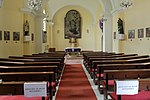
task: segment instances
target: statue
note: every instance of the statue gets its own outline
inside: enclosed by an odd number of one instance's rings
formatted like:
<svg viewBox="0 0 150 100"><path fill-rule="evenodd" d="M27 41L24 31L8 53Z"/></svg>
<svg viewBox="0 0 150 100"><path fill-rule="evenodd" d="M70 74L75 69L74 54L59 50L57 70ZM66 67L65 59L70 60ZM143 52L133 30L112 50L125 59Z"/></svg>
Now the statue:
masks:
<svg viewBox="0 0 150 100"><path fill-rule="evenodd" d="M123 23L123 22L119 17L117 24L118 22L118 34L124 34Z"/></svg>
<svg viewBox="0 0 150 100"><path fill-rule="evenodd" d="M26 21L24 24L24 36L29 36L29 24L27 20Z"/></svg>

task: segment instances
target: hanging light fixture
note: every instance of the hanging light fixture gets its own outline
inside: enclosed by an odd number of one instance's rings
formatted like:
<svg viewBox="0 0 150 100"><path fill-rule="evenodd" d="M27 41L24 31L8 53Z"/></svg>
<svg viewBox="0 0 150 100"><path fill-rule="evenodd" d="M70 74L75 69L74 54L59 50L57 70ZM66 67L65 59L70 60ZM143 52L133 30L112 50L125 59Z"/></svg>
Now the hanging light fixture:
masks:
<svg viewBox="0 0 150 100"><path fill-rule="evenodd" d="M120 4L120 6L124 8L128 8L128 7L132 6L133 2L132 4L132 0L122 0Z"/></svg>
<svg viewBox="0 0 150 100"><path fill-rule="evenodd" d="M28 7L33 10L37 10L36 11L40 9L41 9L42 5L42 1L40 0L28 0Z"/></svg>

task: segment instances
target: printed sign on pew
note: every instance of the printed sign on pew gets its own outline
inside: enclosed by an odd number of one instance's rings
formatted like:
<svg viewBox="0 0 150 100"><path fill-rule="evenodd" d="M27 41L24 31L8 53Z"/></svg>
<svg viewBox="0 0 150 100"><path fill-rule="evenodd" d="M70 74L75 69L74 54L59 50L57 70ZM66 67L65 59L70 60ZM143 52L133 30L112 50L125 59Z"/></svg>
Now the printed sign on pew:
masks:
<svg viewBox="0 0 150 100"><path fill-rule="evenodd" d="M138 94L139 85L139 81L137 80L117 80L116 83L116 94L119 95L131 95Z"/></svg>
<svg viewBox="0 0 150 100"><path fill-rule="evenodd" d="M24 83L24 96L29 97L33 97L40 96L44 97L47 96L47 82L26 82L28 83Z"/></svg>

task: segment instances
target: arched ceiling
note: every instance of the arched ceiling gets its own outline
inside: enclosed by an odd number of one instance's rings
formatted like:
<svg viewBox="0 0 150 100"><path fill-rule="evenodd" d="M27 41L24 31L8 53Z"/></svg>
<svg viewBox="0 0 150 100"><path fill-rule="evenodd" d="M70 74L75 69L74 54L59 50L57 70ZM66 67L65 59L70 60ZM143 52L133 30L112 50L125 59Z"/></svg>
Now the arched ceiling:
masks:
<svg viewBox="0 0 150 100"><path fill-rule="evenodd" d="M97 15L95 15L97 11L97 8L100 7L102 8L103 12L103 14L108 13L113 13L121 9L120 5L119 5L122 0L42 0L43 3L41 4L44 6L48 5L49 11L50 9L51 18L53 18L53 17L58 10L66 6L71 6L71 5L75 6L79 6L85 8L88 12L89 10L90 14L94 17L93 18ZM23 0L26 2L27 2L27 0Z"/></svg>
<svg viewBox="0 0 150 100"><path fill-rule="evenodd" d="M79 6L84 8L88 11L89 11L92 16L93 17L97 16L95 15L97 11L97 7L102 5L100 3L98 0L49 0L49 9L51 13L51 17L53 18L53 17L58 10L66 6L72 6L70 5L75 6Z"/></svg>
<svg viewBox="0 0 150 100"><path fill-rule="evenodd" d="M48 4L48 5L50 12L51 15L51 19L53 19L53 17L58 10L66 6L71 6L71 5L75 6L79 6L84 8L91 14L93 18L97 18L96 17L97 8L98 6L102 8L103 12L103 14L112 13L118 10L119 9L121 8L119 6L120 0L43 0L44 4Z"/></svg>

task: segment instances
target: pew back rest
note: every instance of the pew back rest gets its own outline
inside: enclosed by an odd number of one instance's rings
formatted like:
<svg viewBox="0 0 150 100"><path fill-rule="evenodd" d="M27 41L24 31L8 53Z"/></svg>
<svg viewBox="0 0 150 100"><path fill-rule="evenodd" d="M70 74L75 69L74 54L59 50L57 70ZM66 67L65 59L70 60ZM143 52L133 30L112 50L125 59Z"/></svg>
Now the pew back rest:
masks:
<svg viewBox="0 0 150 100"><path fill-rule="evenodd" d="M25 82L30 81L47 81L52 82L53 78L54 72L1 72L0 75L0 79L2 79L2 82L17 81L27 81Z"/></svg>
<svg viewBox="0 0 150 100"><path fill-rule="evenodd" d="M130 69L126 70L104 70L104 78L108 80L121 79L130 79L145 78L150 78L150 74L148 73L150 73L150 69Z"/></svg>

